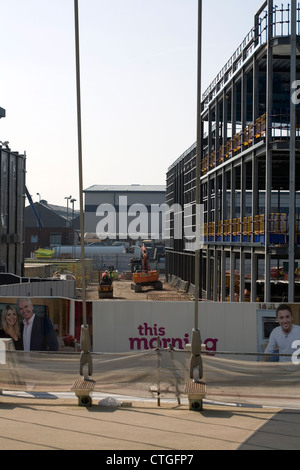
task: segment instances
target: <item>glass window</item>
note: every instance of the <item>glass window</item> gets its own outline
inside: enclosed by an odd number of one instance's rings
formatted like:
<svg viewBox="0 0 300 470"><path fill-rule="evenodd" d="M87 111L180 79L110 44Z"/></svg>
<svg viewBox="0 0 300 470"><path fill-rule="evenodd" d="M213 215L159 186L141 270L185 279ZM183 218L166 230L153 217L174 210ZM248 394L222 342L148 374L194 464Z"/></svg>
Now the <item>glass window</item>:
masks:
<svg viewBox="0 0 300 470"><path fill-rule="evenodd" d="M53 245L61 245L62 243L62 234L53 233L55 234L50 234L50 243L51 247Z"/></svg>

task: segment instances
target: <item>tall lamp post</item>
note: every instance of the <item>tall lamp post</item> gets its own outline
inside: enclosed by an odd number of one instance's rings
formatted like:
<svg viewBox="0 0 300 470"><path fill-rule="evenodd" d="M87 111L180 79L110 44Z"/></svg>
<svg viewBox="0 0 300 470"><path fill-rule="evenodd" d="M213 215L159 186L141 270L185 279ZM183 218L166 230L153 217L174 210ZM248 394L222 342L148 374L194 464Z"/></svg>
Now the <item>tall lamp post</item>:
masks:
<svg viewBox="0 0 300 470"><path fill-rule="evenodd" d="M72 225L71 223L72 231L72 248L73 256L74 258L75 250L75 237L74 220L74 204L76 201L77 200L73 198L70 202L72 205Z"/></svg>
<svg viewBox="0 0 300 470"><path fill-rule="evenodd" d="M72 227L74 231L74 204L76 201L77 200L73 198L73 200L72 198L70 202L72 205Z"/></svg>
<svg viewBox="0 0 300 470"><path fill-rule="evenodd" d="M40 208L41 197L40 193L36 193L39 198L38 214L40 220L41 216L41 206ZM41 227L39 222L39 229L38 242L40 246L41 232Z"/></svg>
<svg viewBox="0 0 300 470"><path fill-rule="evenodd" d="M69 200L73 199L72 198L72 196L67 197L63 198L67 200L67 224L66 224L68 228L69 224Z"/></svg>
<svg viewBox="0 0 300 470"><path fill-rule="evenodd" d="M198 0L198 41L197 88L197 142L196 165L196 235L195 258L195 293L194 316L194 327L192 333L191 351L190 370L190 377L195 383L199 382L203 375L203 368L201 354L201 336L199 328L199 295L200 273L200 198L201 154L202 144L201 121L201 76L202 68L201 64L202 58L202 0Z"/></svg>
<svg viewBox="0 0 300 470"><path fill-rule="evenodd" d="M81 347L80 366L80 375L87 379L87 374L83 372L87 366L88 371L88 375L92 375L92 361L90 352L91 346L89 331L87 323L86 300L86 288L85 284L86 280L85 257L84 240L84 218L83 195L83 182L82 159L82 140L81 117L81 97L80 74L80 59L79 36L79 25L78 0L74 0L75 33L76 61L76 78L77 100L77 120L78 142L78 160L79 182L80 214L80 230L81 252L81 265L82 287L82 314L83 320L81 328L81 332L80 343Z"/></svg>

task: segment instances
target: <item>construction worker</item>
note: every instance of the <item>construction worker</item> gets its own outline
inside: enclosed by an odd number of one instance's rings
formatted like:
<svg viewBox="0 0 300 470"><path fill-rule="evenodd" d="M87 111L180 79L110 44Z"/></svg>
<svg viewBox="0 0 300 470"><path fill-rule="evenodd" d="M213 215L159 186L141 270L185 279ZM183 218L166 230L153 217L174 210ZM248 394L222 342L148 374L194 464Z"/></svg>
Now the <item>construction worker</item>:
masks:
<svg viewBox="0 0 300 470"><path fill-rule="evenodd" d="M111 286L112 285L112 281L108 273L108 271L105 271L102 275L102 280L101 284L103 285L107 285Z"/></svg>
<svg viewBox="0 0 300 470"><path fill-rule="evenodd" d="M150 267L148 262L147 251L145 246L143 243L142 250L142 270L147 272L150 271Z"/></svg>

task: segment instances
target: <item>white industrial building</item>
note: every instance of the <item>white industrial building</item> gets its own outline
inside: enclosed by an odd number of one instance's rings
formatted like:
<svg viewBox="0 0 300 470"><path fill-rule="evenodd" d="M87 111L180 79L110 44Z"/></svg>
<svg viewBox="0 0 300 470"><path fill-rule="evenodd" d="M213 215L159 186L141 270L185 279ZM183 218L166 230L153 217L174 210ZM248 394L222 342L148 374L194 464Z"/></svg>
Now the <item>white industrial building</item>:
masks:
<svg viewBox="0 0 300 470"><path fill-rule="evenodd" d="M94 185L84 190L85 198L85 220L84 224L85 232L89 234L93 234L98 238L102 240L133 240L146 239L161 240L163 237L163 220L165 209L165 201L166 189L165 185L145 185L133 184L131 185Z"/></svg>

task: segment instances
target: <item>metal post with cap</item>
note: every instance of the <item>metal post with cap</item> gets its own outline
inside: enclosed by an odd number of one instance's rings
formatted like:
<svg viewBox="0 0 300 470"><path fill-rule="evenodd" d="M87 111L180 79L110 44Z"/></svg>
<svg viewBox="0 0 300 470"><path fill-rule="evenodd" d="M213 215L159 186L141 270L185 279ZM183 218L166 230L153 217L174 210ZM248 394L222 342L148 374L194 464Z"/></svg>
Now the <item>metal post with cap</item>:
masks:
<svg viewBox="0 0 300 470"><path fill-rule="evenodd" d="M194 327L192 333L190 368L190 378L193 381L186 385L186 391L188 395L191 410L198 411L202 409L202 400L206 392L206 385L201 380L203 376L203 365L201 355L202 346L201 333L199 327L199 300L200 270L200 233L201 229L200 224L201 217L200 212L201 208L200 203L201 196L200 191L201 161L202 137L201 106L202 56L202 0L198 0L198 37L197 92L197 138L196 161L196 232L195 255L195 274Z"/></svg>
<svg viewBox="0 0 300 470"><path fill-rule="evenodd" d="M91 353L91 344L89 330L87 323L86 298L86 288L85 284L86 280L85 259L84 240L84 218L83 195L83 181L82 158L82 140L81 117L80 66L79 32L79 23L78 0L74 0L75 28L76 61L76 74L77 96L77 113L78 147L78 160L79 182L80 214L80 227L81 249L81 265L82 287L82 311L83 323L81 327L81 332L80 343L81 347L80 366L80 375L85 377L84 378L85 383L89 381L88 377L92 375L93 371ZM84 404L87 402L86 397L82 400ZM84 388L86 390L86 383Z"/></svg>

